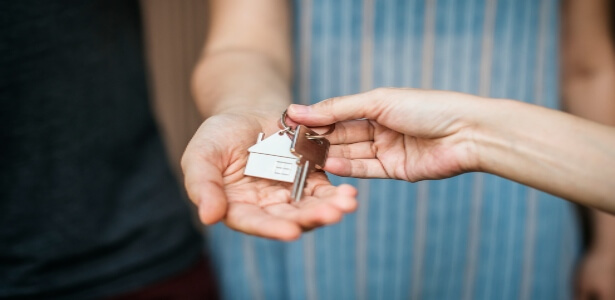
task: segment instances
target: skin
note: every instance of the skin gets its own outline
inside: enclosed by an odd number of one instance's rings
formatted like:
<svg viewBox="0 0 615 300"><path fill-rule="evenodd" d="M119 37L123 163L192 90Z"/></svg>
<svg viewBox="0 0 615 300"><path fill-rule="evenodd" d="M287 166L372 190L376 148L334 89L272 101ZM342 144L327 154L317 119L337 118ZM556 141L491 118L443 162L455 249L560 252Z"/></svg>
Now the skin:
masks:
<svg viewBox="0 0 615 300"><path fill-rule="evenodd" d="M391 178L414 182L427 179L441 179L467 172L477 171L490 173L522 183L572 201L615 214L615 201L612 197L615 192L615 128L599 124L561 112L512 100L491 99L451 92L387 88L382 88L365 93L328 99L312 106L290 105L288 115L296 122L312 126L323 126L337 122L337 128L330 138L332 145L325 170L337 175L367 178Z"/></svg>
<svg viewBox="0 0 615 300"><path fill-rule="evenodd" d="M192 83L194 97L201 113L206 120L200 127L185 150L181 163L185 179L185 186L190 199L198 206L199 217L204 224L213 224L222 220L228 227L245 233L273 239L290 240L298 238L303 231L338 222L344 214L354 211L357 205L355 188L348 185L332 186L323 171L309 174L302 200L297 203L290 201L290 184L242 175L249 154L247 149L255 143L259 132L263 132L268 136L278 131L277 125L282 112L290 104L291 56L289 14L289 3L281 0L219 0L210 2L210 20L208 36L202 57L194 71Z"/></svg>
<svg viewBox="0 0 615 300"><path fill-rule="evenodd" d="M609 3L605 0L569 0L564 3L563 12L563 41L562 45L563 53L563 96L565 110L573 114L611 126L615 126L615 58L609 23ZM578 268L575 295L576 299L615 299L615 216L595 210L591 210L591 228L593 238Z"/></svg>

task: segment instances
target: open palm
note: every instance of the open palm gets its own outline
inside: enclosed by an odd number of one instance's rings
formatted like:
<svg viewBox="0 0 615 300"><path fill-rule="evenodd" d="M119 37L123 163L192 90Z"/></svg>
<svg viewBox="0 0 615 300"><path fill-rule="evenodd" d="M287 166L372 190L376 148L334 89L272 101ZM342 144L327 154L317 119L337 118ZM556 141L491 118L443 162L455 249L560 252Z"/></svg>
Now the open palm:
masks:
<svg viewBox="0 0 615 300"><path fill-rule="evenodd" d="M182 161L186 188L191 199L199 208L199 215L204 224L211 224L223 220L230 228L250 234L276 239L289 240L299 237L302 231L339 221L344 213L351 212L356 208L356 190L349 185L332 186L323 171L309 174L302 200L298 202L291 202L290 191L292 184L243 175L249 152L246 150L255 143L259 132L269 135L279 130L277 126L280 113L266 112L240 112L217 115L207 119L198 130L185 151Z"/></svg>

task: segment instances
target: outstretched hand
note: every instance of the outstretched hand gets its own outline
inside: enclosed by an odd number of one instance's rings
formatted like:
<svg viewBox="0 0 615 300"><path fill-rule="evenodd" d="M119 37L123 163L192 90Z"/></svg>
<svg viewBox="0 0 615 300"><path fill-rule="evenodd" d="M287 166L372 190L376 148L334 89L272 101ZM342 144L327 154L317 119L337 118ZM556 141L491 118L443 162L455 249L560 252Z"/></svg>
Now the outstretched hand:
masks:
<svg viewBox="0 0 615 300"><path fill-rule="evenodd" d="M348 185L332 186L323 171L309 174L302 199L298 202L291 202L290 191L292 184L243 175L249 152L246 150L255 143L259 132L264 132L267 136L279 130L277 126L281 114L263 111L258 112L251 110L221 114L208 118L200 127L189 144L182 158L182 164L188 196L198 207L199 217L204 224L213 224L222 220L232 229L257 236L283 240L292 240L298 238L303 231L334 223L340 220L344 214L356 210L356 189Z"/></svg>
<svg viewBox="0 0 615 300"><path fill-rule="evenodd" d="M456 101L450 98L466 98L464 105L482 100L476 97L459 93L387 88L381 88L361 94L332 98L310 106L291 105L288 110L288 115L293 121L310 126L323 126L336 123L336 129L328 138L331 143L328 160L324 169L336 175L366 178L392 178L415 182L420 180L445 178L476 169L477 164L476 152L469 136L471 124L461 122L459 116L463 114L464 106L450 105Z"/></svg>

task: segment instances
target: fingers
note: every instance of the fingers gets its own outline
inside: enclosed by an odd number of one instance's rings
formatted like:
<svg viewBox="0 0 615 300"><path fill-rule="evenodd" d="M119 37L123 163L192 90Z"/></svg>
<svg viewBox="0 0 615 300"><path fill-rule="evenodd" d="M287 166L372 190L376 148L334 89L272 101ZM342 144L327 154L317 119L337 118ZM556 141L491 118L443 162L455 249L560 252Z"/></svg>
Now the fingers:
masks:
<svg viewBox="0 0 615 300"><path fill-rule="evenodd" d="M332 144L348 144L360 142L365 141L373 141L376 125L373 124L372 121L366 120L353 120L336 123L335 129L330 135L325 136L330 142Z"/></svg>
<svg viewBox="0 0 615 300"><path fill-rule="evenodd" d="M324 170L339 176L363 178L392 178L387 172L379 160L375 159L351 159L336 157L328 157Z"/></svg>
<svg viewBox="0 0 615 300"><path fill-rule="evenodd" d="M295 222L305 230L310 230L314 228L339 222L342 218L344 213L348 213L353 211L357 208L356 193L356 189L349 185L343 185L336 187L330 185L326 186L316 186L313 191L305 190L308 195L301 201L289 204L280 204L268 206L264 208L267 213Z"/></svg>
<svg viewBox="0 0 615 300"><path fill-rule="evenodd" d="M185 186L188 195L192 202L198 206L198 211L200 219L204 224L208 225L216 223L224 218L227 210L227 198L224 189L224 185L222 175L222 170L215 164L203 159L197 154L188 148L182 159L182 167L185 178Z"/></svg>
<svg viewBox="0 0 615 300"><path fill-rule="evenodd" d="M354 211L357 205L356 200L356 189L348 185L337 187L332 186L323 171L310 174L302 200L298 202L288 202L290 194L289 190L290 186L262 179L249 181L227 187L227 197L229 201L229 209L224 222L231 228L245 233L273 239L290 240L297 238L302 230L309 230L313 228L338 222L345 213Z"/></svg>
<svg viewBox="0 0 615 300"><path fill-rule="evenodd" d="M228 214L225 222L227 226L233 229L249 234L268 238L272 238L282 240L295 240L301 235L302 229L296 222L270 214L257 205L237 202L239 203L230 203Z"/></svg>
<svg viewBox="0 0 615 300"><path fill-rule="evenodd" d="M346 144L334 145L330 146L329 150L328 157L335 157L351 159L359 159L376 158L376 150L373 142L369 141L370 142L362 142L351 144Z"/></svg>
<svg viewBox="0 0 615 300"><path fill-rule="evenodd" d="M335 124L335 128L332 133L326 136L326 137L332 145L339 144L348 144L366 141L370 141L374 140L374 136L376 129L379 125L369 120L364 119L360 120L353 120L340 122ZM314 130L317 132L322 133L328 130L329 126L317 127L319 128L311 127L310 129ZM296 127L298 123L288 120L287 124L292 127Z"/></svg>
<svg viewBox="0 0 615 300"><path fill-rule="evenodd" d="M357 192L356 188L348 184L343 184L337 187L329 186L318 187L320 186L315 187L311 193L318 198L326 198L328 194L332 199L330 202L331 204L344 213L350 213L355 211L358 205L356 198Z"/></svg>
<svg viewBox="0 0 615 300"><path fill-rule="evenodd" d="M288 204L281 204L269 206L264 208L269 214L295 222L304 230L310 230L317 227L330 224L336 223L340 221L343 215L340 210L328 203L314 199L311 201L304 200L296 204L300 207L298 207Z"/></svg>
<svg viewBox="0 0 615 300"><path fill-rule="evenodd" d="M342 121L365 118L369 119L376 120L383 109L386 102L381 100L387 96L384 88L372 91L353 95L331 98L310 106L305 106L293 104L288 109L288 114L295 122L309 126L322 126Z"/></svg>

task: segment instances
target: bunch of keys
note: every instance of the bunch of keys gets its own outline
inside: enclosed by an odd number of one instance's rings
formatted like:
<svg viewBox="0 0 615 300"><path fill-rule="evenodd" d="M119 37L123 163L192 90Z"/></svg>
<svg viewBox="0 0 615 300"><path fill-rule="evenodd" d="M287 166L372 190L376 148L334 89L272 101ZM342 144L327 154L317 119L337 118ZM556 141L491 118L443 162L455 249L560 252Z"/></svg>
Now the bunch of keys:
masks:
<svg viewBox="0 0 615 300"><path fill-rule="evenodd" d="M302 125L298 125L294 130L285 123L286 111L281 115L281 122L283 129L264 139L264 133L259 133L257 143L248 149L250 153L245 170L244 175L286 182L293 182L291 197L295 201L300 201L308 174L315 170L323 168L328 154L330 143L324 136L333 132L336 127L333 123L325 134L319 134Z"/></svg>

